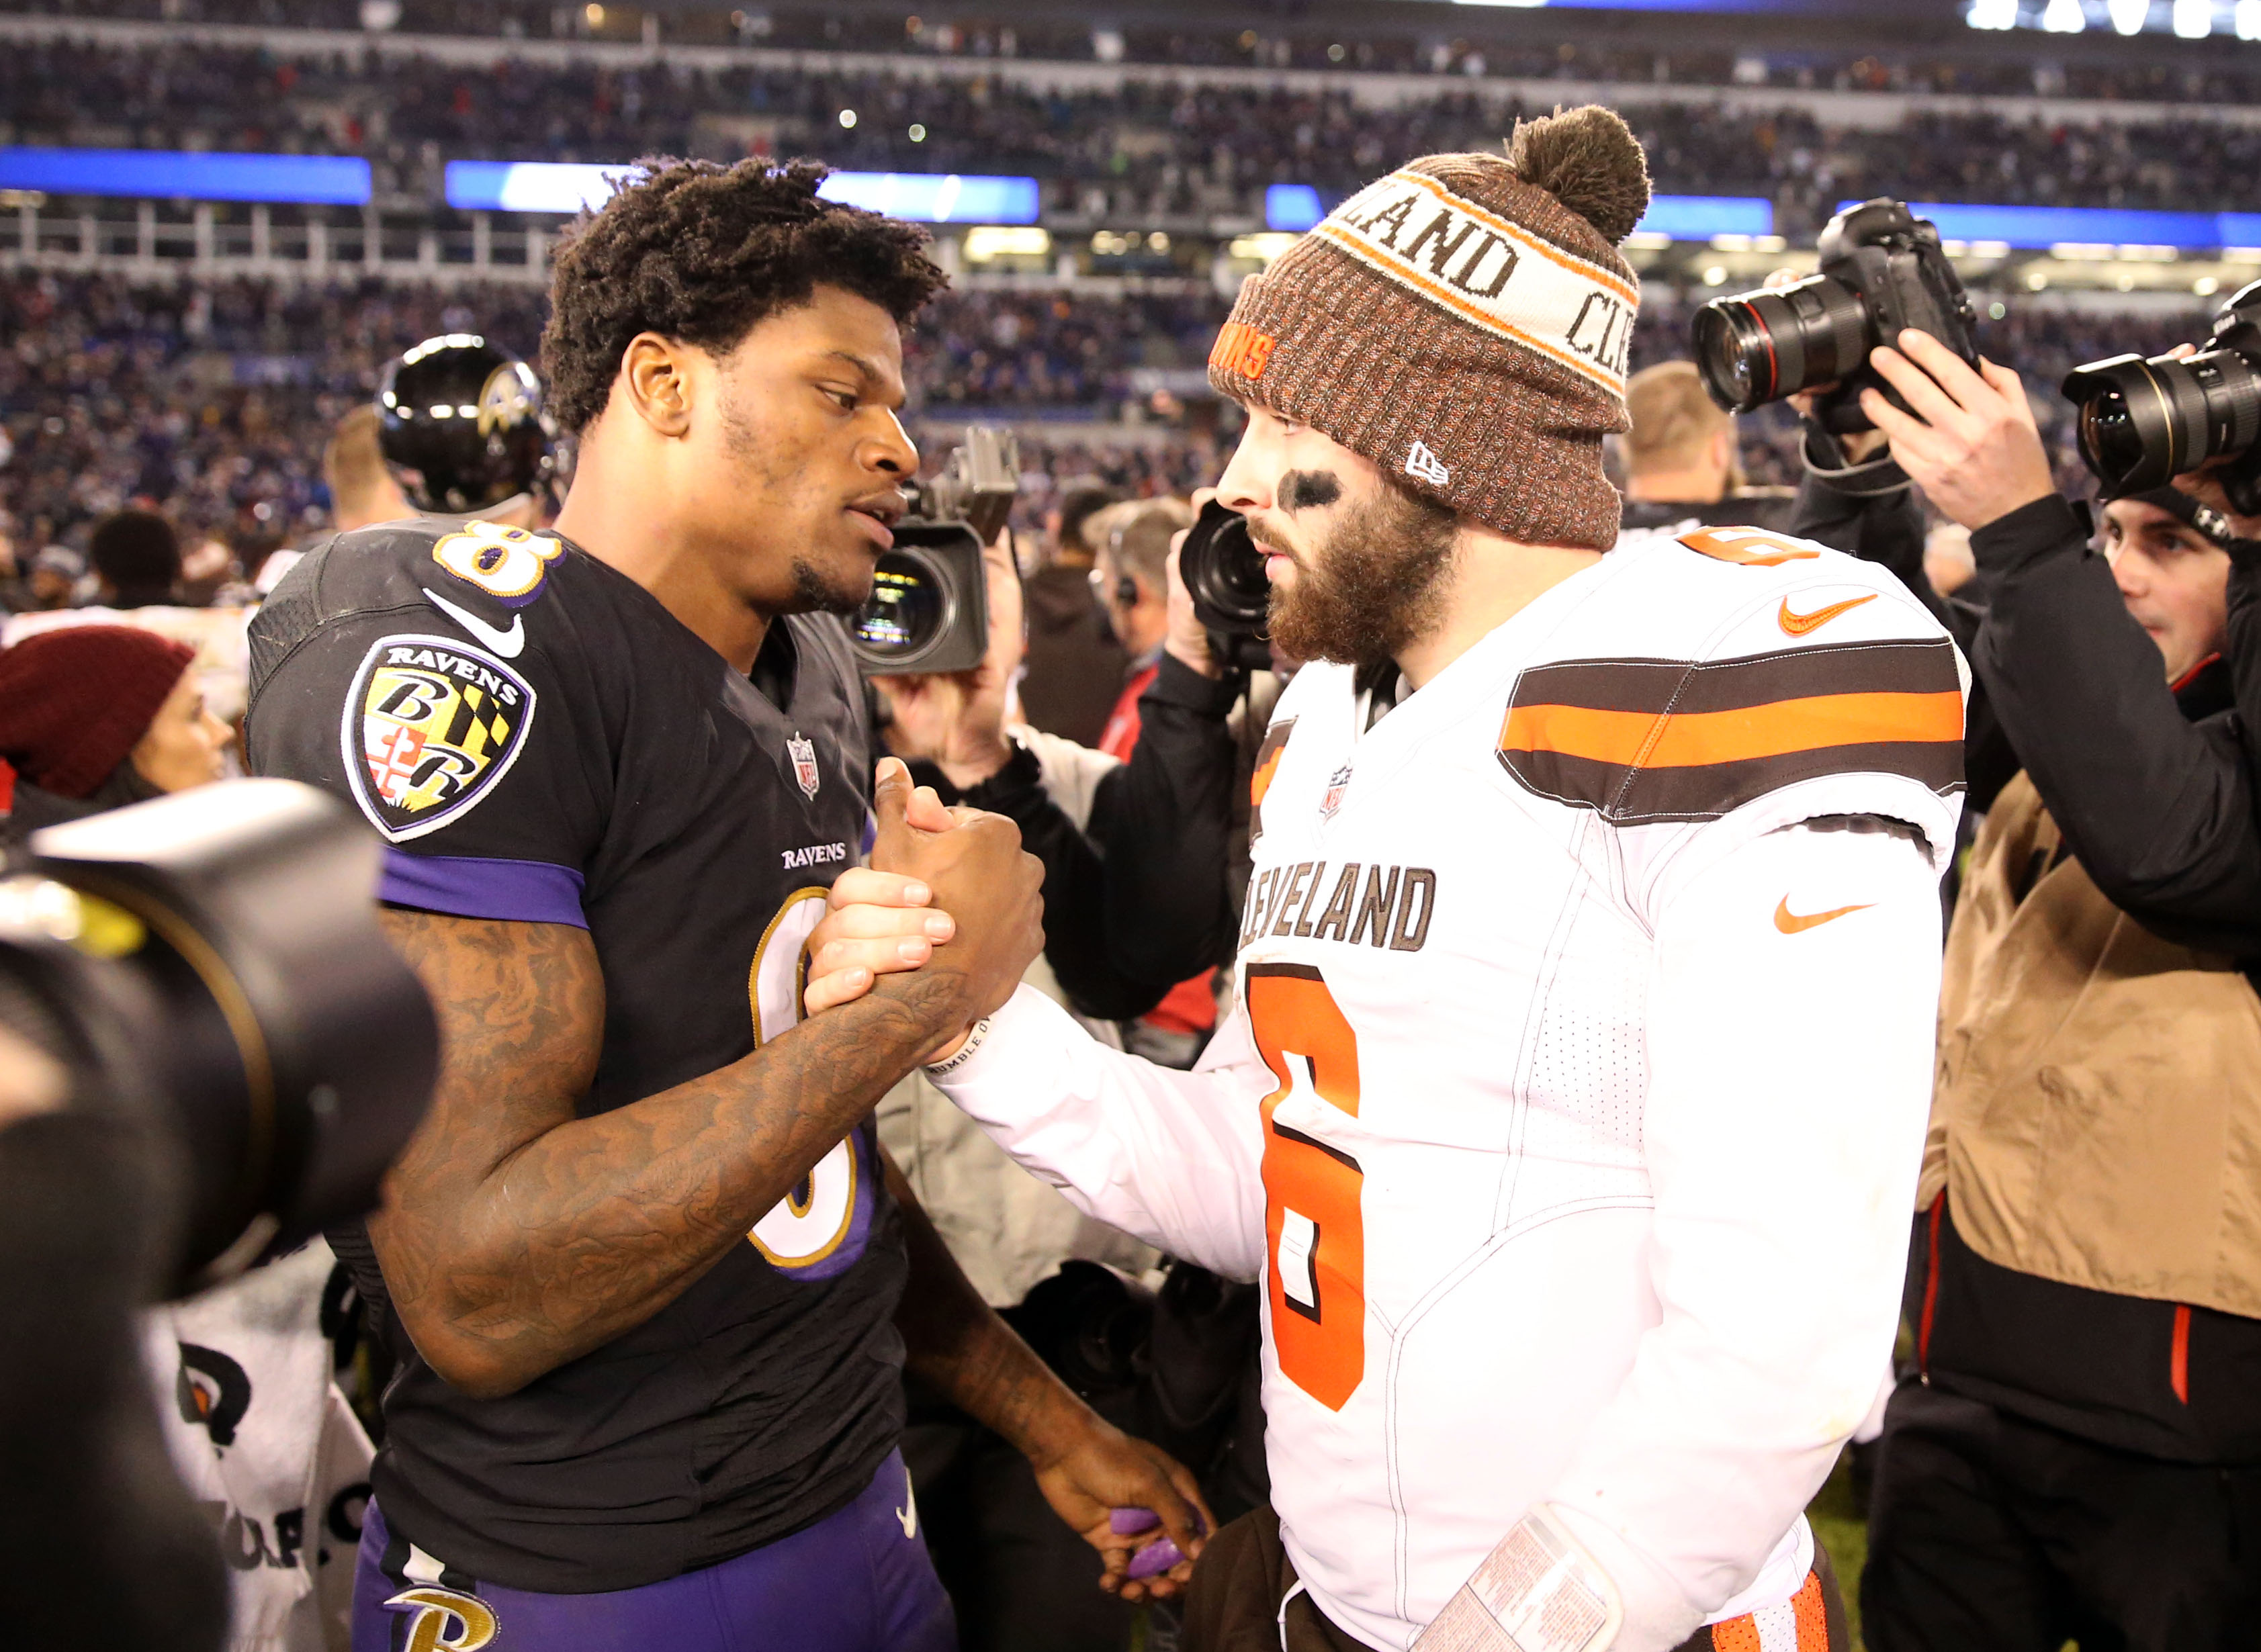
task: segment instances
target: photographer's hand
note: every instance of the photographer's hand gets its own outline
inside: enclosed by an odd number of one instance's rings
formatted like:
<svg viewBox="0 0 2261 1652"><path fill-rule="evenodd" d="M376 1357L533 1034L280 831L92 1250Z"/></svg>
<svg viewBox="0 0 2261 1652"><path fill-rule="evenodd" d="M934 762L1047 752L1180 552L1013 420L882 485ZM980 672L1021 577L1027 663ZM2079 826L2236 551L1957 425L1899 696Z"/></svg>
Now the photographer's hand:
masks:
<svg viewBox="0 0 2261 1652"><path fill-rule="evenodd" d="M1190 594L1181 576L1180 561L1190 528L1174 534L1166 563L1166 630L1164 645L1166 652L1201 675L1215 681L1223 676L1222 668L1210 653L1207 631L1195 613ZM1196 516L1215 493L1213 488L1195 490L1191 502Z"/></svg>
<svg viewBox="0 0 2261 1652"><path fill-rule="evenodd" d="M1889 439L1895 461L1947 517L1974 531L2056 491L2048 459L2021 383L2014 372L1982 358L1976 372L1936 340L1911 328L1899 333L1899 349L1881 346L1871 354L1871 364L1905 398L1913 413L1900 411L1876 390L1863 392L1862 410Z"/></svg>

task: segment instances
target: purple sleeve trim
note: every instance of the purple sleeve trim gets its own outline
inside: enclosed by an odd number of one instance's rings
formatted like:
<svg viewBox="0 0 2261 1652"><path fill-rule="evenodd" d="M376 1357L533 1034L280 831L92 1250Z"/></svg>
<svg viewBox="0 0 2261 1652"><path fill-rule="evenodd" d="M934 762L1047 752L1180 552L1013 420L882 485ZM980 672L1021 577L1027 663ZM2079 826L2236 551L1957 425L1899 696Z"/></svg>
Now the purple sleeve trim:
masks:
<svg viewBox="0 0 2261 1652"><path fill-rule="evenodd" d="M586 929L588 925L580 903L585 881L580 872L550 863L493 858L415 855L385 848L378 898L388 904L459 917L568 925Z"/></svg>

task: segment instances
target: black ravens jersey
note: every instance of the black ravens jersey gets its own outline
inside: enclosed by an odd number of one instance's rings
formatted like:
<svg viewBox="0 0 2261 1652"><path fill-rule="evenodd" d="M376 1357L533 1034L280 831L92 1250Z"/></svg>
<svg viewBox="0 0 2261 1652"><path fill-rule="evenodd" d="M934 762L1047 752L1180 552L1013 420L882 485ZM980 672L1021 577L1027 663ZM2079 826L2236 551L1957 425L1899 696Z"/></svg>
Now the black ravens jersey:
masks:
<svg viewBox="0 0 2261 1652"><path fill-rule="evenodd" d="M255 622L248 754L255 772L308 781L350 801L386 840L384 900L436 913L586 926L602 969L607 1009L600 1061L583 1116L619 1107L736 1062L798 1019L801 952L834 877L859 859L869 818L861 693L842 626L829 617L794 617L772 626L750 683L628 578L556 536L440 518L339 536L295 567ZM391 1313L381 1316L401 1370L384 1397L388 1434L375 1470L376 1492L393 1530L453 1568L510 1587L577 1594L638 1586L732 1557L818 1520L862 1492L900 1433L901 1344L891 1321L906 1270L898 1213L884 1188L866 1122L699 1282L640 1327L499 1400L467 1398L432 1372ZM335 1236L372 1301L384 1300L364 1232Z"/></svg>

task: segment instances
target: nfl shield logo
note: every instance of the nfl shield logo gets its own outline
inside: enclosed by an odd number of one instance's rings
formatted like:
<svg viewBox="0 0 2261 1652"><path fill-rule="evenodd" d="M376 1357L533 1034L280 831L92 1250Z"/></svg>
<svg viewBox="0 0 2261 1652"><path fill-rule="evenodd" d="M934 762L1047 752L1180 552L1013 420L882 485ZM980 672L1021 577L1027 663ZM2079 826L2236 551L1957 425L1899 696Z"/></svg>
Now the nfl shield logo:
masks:
<svg viewBox="0 0 2261 1652"><path fill-rule="evenodd" d="M1352 767L1346 764L1337 770L1331 778L1328 788L1323 797L1321 814L1323 822L1331 820L1339 810L1352 775Z"/></svg>
<svg viewBox="0 0 2261 1652"><path fill-rule="evenodd" d="M787 751L793 763L795 777L805 796L813 800L819 788L820 774L812 741L797 734L786 741Z"/></svg>

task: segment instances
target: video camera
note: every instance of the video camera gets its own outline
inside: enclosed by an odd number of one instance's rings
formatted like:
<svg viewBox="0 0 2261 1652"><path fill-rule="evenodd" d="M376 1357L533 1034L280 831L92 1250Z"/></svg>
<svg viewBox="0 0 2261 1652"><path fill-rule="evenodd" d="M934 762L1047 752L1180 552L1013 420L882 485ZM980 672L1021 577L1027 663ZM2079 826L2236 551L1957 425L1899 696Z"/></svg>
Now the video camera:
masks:
<svg viewBox="0 0 2261 1652"><path fill-rule="evenodd" d="M2217 474L2231 506L2242 515L2261 511L2261 281L2236 292L2215 316L2212 336L2188 357L2119 355L2076 368L2064 380L2061 392L2076 405L2078 441L2082 458L2108 492L2115 495L2156 489L2217 457L2235 458Z"/></svg>
<svg viewBox="0 0 2261 1652"><path fill-rule="evenodd" d="M1265 557L1251 538L1245 518L1213 499L1204 505L1180 553L1179 569L1198 617L1208 632L1211 654L1228 670L1266 670L1273 665L1268 639L1269 582L1265 570Z"/></svg>
<svg viewBox="0 0 2261 1652"><path fill-rule="evenodd" d="M0 1023L68 1072L70 1108L109 1118L155 1139L152 1162L176 1173L156 1217L163 1244L161 1287L176 1296L217 1283L377 1205L380 1179L423 1118L439 1069L437 1020L420 982L380 933L375 918L379 846L351 812L316 789L281 780L247 780L188 791L35 833L25 855L0 869Z"/></svg>
<svg viewBox="0 0 2261 1652"><path fill-rule="evenodd" d="M1006 525L1017 494L1020 467L1016 436L1009 430L972 425L938 476L913 488L913 510L894 527L894 545L879 557L871 597L849 621L851 647L863 671L872 675L950 673L979 667L987 650L988 619L983 550Z"/></svg>
<svg viewBox="0 0 2261 1652"><path fill-rule="evenodd" d="M1815 411L1827 431L1841 435L1873 427L1858 404L1862 390L1876 389L1905 411L1899 395L1868 365L1869 352L1910 327L1926 332L1975 367L1975 312L1930 221L1915 218L1901 202L1881 197L1841 211L1818 237L1818 273L1790 284L1712 300L1697 309L1690 325L1695 361L1714 402L1736 414L1834 382L1838 387L1818 400Z"/></svg>

